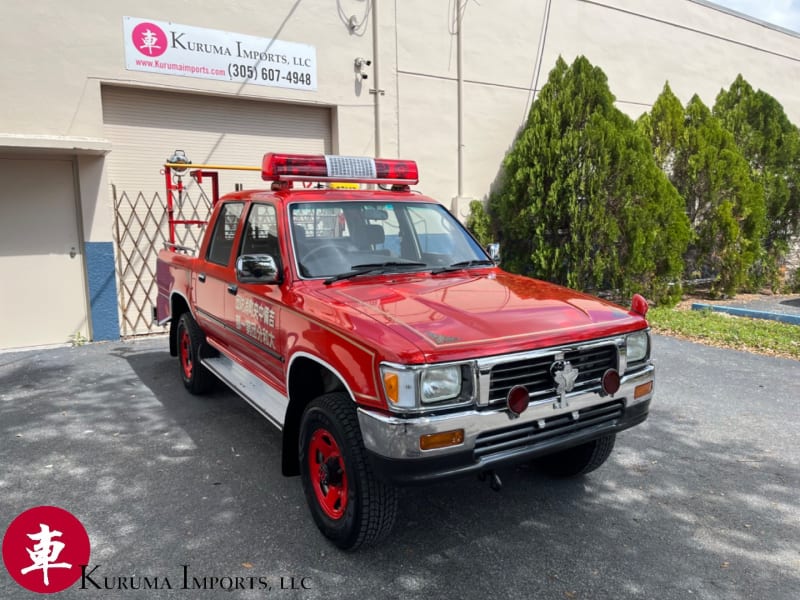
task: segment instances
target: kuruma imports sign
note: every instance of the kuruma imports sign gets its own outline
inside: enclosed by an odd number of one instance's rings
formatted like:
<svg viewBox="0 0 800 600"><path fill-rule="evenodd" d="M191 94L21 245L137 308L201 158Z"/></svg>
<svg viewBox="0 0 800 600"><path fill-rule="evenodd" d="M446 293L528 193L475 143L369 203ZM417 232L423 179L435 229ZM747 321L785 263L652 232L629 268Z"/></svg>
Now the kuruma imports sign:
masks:
<svg viewBox="0 0 800 600"><path fill-rule="evenodd" d="M295 89L317 90L316 48L309 45L146 19L123 17L126 69L131 70Z"/></svg>

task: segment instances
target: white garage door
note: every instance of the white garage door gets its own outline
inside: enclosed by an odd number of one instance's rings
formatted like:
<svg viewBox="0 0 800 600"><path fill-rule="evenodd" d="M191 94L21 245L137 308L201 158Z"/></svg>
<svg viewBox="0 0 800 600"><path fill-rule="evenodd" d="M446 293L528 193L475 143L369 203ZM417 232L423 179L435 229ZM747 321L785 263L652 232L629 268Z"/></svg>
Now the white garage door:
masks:
<svg viewBox="0 0 800 600"><path fill-rule="evenodd" d="M83 254L78 231L73 160L0 158L0 293L0 348L8 348L65 343L79 336L89 337Z"/></svg>
<svg viewBox="0 0 800 600"><path fill-rule="evenodd" d="M183 150L193 163L259 166L265 152L331 153L330 109L268 102L104 86L102 95L105 132L113 146L108 161L108 175L115 201L122 335L141 334L159 330L152 325L150 307L155 301L155 257L167 235L163 165L176 149ZM186 177L183 184L188 187L181 201L182 218L206 219L207 202L195 183ZM222 171L220 175L220 192L232 191L238 182L246 188L265 188L258 172ZM180 243L194 247L202 232L197 226L176 231Z"/></svg>

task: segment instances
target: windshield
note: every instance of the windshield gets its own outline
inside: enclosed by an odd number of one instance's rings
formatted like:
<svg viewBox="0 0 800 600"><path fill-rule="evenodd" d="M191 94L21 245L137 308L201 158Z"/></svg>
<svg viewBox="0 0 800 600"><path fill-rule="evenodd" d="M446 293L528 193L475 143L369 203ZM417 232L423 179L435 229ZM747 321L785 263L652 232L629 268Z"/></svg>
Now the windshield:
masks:
<svg viewBox="0 0 800 600"><path fill-rule="evenodd" d="M483 250L444 207L437 204L406 202L361 202L348 200L339 202L297 203L290 205L289 217L294 247L300 274L304 277L334 277L360 270L381 270L394 272L430 270L456 264L472 265L473 260L485 265L488 258Z"/></svg>

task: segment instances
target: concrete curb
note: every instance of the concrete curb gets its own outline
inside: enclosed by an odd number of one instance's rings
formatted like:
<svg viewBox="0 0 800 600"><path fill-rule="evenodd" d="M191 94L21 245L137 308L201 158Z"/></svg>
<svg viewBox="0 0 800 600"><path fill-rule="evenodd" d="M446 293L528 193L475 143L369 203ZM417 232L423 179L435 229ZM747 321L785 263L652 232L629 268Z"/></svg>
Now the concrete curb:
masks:
<svg viewBox="0 0 800 600"><path fill-rule="evenodd" d="M750 309L700 303L694 303L691 308L694 310L708 310L725 313L737 316L777 321L796 325L800 325L800 315L792 315L754 310Z"/></svg>

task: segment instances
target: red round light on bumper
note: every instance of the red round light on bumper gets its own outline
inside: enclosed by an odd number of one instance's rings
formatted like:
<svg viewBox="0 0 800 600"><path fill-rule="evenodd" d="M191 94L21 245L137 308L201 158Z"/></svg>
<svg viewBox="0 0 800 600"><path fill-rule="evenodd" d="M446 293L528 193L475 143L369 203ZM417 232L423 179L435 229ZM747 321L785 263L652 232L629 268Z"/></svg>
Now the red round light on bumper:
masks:
<svg viewBox="0 0 800 600"><path fill-rule="evenodd" d="M620 376L617 370L613 369L608 369L603 375L601 381L603 391L608 395L612 396L620 389Z"/></svg>
<svg viewBox="0 0 800 600"><path fill-rule="evenodd" d="M530 399L528 390L523 386L514 386L509 392L507 398L507 405L509 410L513 415L518 416L527 409Z"/></svg>

